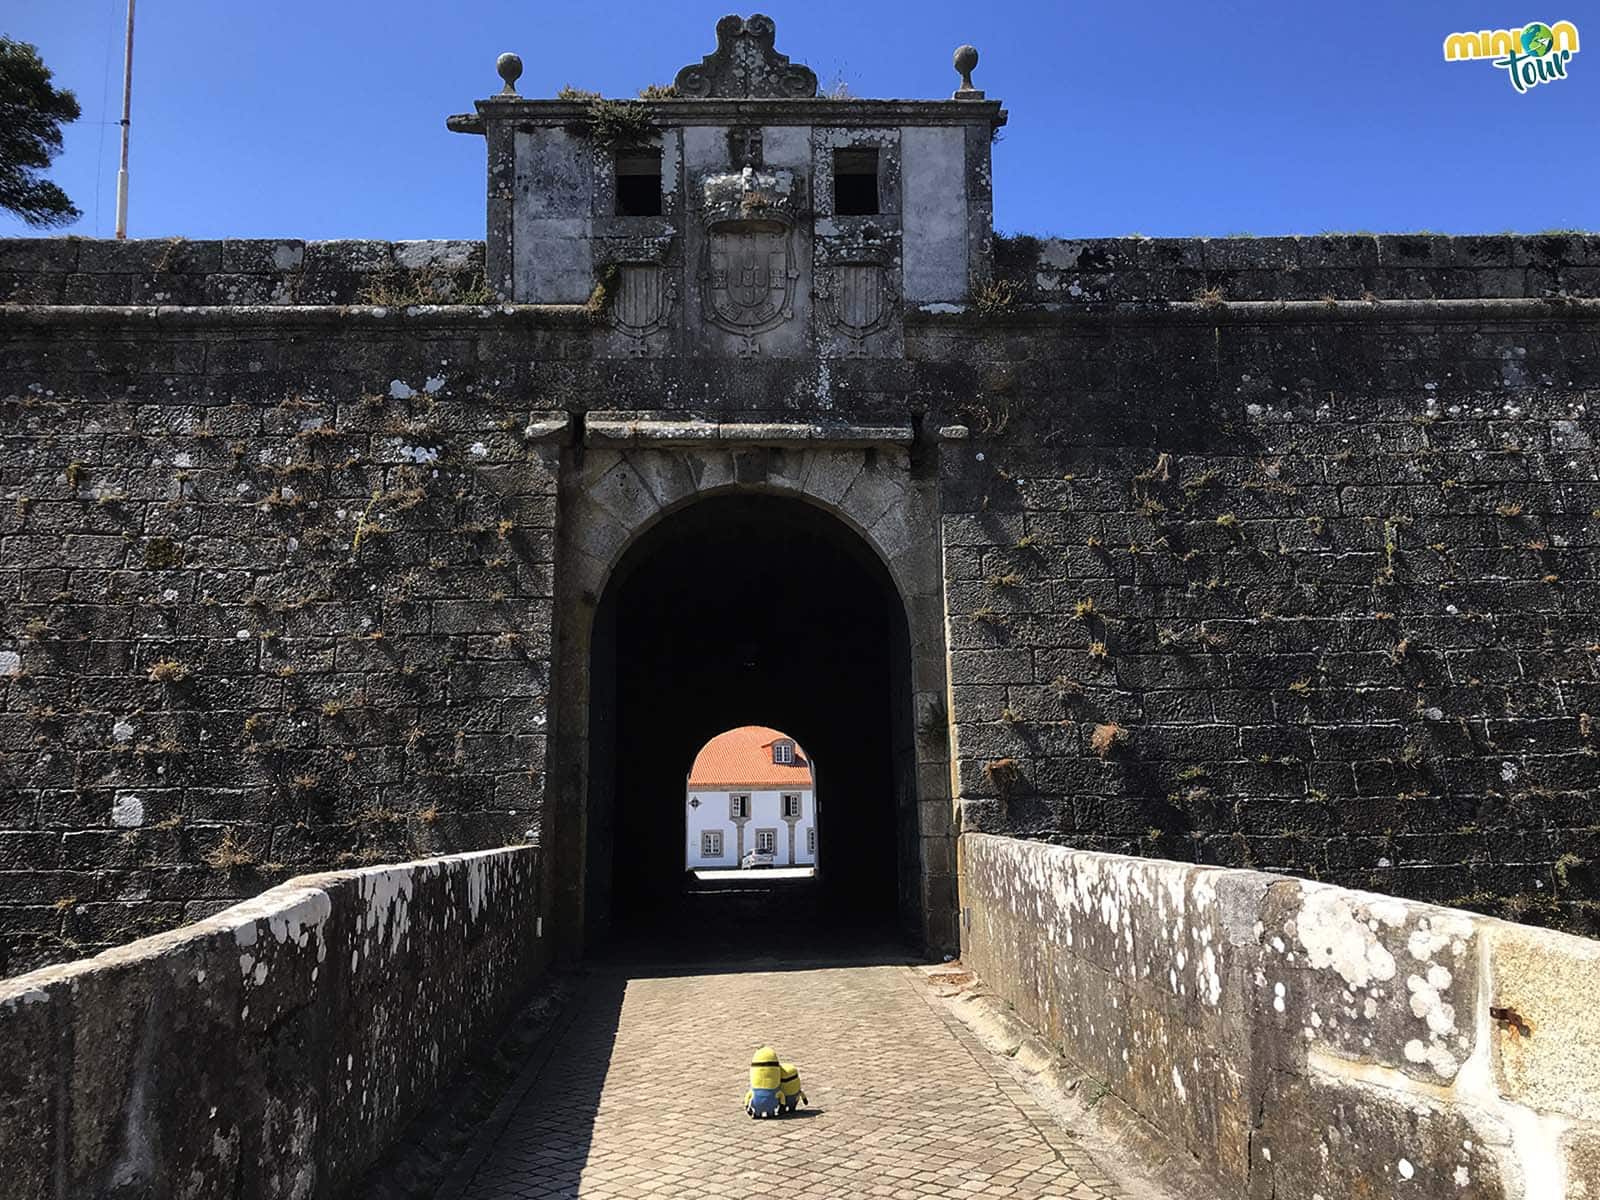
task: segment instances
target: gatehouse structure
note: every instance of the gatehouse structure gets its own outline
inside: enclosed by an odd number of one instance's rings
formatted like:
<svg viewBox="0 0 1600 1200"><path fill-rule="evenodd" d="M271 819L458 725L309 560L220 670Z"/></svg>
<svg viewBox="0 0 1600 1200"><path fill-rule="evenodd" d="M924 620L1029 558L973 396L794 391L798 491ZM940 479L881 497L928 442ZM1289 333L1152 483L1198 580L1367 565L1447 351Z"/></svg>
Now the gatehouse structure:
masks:
<svg viewBox="0 0 1600 1200"><path fill-rule="evenodd" d="M486 140L485 242L0 241L0 969L12 975L159 933L163 937L0 993L0 1021L30 1023L48 1055L86 978L131 1012L176 1012L244 948L252 963L218 1006L264 1037L373 954L420 955L442 978L488 955L496 969L433 990L425 1018L444 1055L425 1067L370 1048L375 1126L318 1142L292 1106L215 1171L314 1143L322 1189L425 1100L461 1047L552 959L576 957L682 900L682 780L694 748L758 710L824 763L827 801L853 821L818 860L816 913L869 916L929 952L962 952L1043 1029L1086 1050L1117 1094L1250 1194L1311 1194L1316 1169L1260 1153L1338 1127L1349 1143L1426 1170L1422 1195L1510 1195L1537 1161L1600 1189L1594 1045L1584 1036L1564 1093L1538 1036L1507 1049L1508 1029L1566 1029L1595 964L1586 943L1464 912L1592 934L1597 926L1600 491L1592 407L1600 380L1600 238L1581 235L1069 240L994 234L991 157L1007 112L973 82L979 54L962 46L950 99L827 98L761 15L718 21L715 49L643 99L524 97L520 59L501 56L500 90L448 124ZM37 1166L37 1194L110 1168L81 1144ZM157 1072L159 1038L95 1069ZM33 1058L0 1087L33 1088ZM177 1007L136 1008L152 987Z"/></svg>

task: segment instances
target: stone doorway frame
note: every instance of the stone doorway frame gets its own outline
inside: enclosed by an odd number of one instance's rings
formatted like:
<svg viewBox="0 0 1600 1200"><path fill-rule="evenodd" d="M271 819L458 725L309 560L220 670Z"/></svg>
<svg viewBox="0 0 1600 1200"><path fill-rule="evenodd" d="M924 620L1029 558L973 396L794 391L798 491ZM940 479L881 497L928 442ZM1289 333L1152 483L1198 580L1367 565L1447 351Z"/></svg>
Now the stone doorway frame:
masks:
<svg viewBox="0 0 1600 1200"><path fill-rule="evenodd" d="M562 442L556 541L556 626L546 813L559 952L573 958L584 950L590 788L589 743L592 692L589 675L596 609L612 574L630 547L665 518L693 503L719 495L762 494L798 499L822 509L871 547L889 575L909 633L912 767L896 774L915 790L912 797L895 796L897 806L909 804L915 812L916 934L925 948L942 952L957 945L956 823L951 801L946 640L936 450L919 462L910 422L876 425L788 423L751 418L716 421L640 412L592 412L570 433L564 415L528 432Z"/></svg>

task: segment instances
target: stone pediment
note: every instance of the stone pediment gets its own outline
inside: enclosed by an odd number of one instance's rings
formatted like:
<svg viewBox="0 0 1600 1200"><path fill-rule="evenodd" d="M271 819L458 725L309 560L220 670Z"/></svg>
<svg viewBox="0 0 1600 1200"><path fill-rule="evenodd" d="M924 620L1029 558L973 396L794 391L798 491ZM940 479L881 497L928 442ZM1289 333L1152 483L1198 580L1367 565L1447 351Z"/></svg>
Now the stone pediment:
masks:
<svg viewBox="0 0 1600 1200"><path fill-rule="evenodd" d="M722 17L716 25L717 49L699 64L684 67L674 78L678 95L689 98L813 98L817 91L817 76L809 68L791 63L788 57L774 50L775 24L771 18L758 13L746 19L734 14Z"/></svg>

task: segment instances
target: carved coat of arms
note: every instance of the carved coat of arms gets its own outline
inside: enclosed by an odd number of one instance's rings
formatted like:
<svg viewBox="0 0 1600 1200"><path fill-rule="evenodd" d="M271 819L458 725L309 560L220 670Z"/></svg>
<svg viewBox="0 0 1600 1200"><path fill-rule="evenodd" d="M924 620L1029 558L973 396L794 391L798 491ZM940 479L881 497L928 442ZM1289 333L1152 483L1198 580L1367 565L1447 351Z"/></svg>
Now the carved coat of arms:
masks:
<svg viewBox="0 0 1600 1200"><path fill-rule="evenodd" d="M619 330L634 337L642 337L659 329L664 325L672 303L671 285L663 269L654 263L625 263L619 265L616 296L613 306L613 318Z"/></svg>
<svg viewBox="0 0 1600 1200"><path fill-rule="evenodd" d="M858 248L846 248L840 260L819 268L816 286L822 316L831 326L850 340L848 353L854 356L865 353L865 338L890 326L896 310L897 294L889 272L880 255Z"/></svg>
<svg viewBox="0 0 1600 1200"><path fill-rule="evenodd" d="M829 283L829 305L834 320L848 335L859 338L881 327L889 315L891 300L889 294L890 288L884 267L877 262L846 262L832 267Z"/></svg>
<svg viewBox="0 0 1600 1200"><path fill-rule="evenodd" d="M789 305L792 282L788 226L751 223L728 223L711 228L708 240L709 261L708 301L715 315L727 326L742 332L759 332L781 321Z"/></svg>
<svg viewBox="0 0 1600 1200"><path fill-rule="evenodd" d="M800 273L793 244L796 183L792 171L758 171L748 167L741 172L709 177L702 182L702 217L706 234L704 259L701 271L703 307L708 322L747 337L770 330L794 316L794 290Z"/></svg>

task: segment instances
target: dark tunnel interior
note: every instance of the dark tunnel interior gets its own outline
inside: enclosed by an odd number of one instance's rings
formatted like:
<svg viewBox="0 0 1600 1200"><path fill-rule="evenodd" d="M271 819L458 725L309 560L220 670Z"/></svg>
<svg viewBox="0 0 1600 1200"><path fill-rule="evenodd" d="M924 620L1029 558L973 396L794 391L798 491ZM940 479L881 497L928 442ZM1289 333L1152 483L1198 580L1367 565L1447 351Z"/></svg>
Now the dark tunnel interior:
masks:
<svg viewBox="0 0 1600 1200"><path fill-rule="evenodd" d="M887 570L861 537L831 514L802 501L759 495L729 495L702 500L666 518L638 541L620 562L597 608L591 662L590 785L586 855L586 940L592 945L663 938L686 930L703 943L737 951L742 940L887 937L916 928L917 877L908 637L904 612ZM814 880L745 881L736 889L707 887L684 870L686 783L689 766L705 741L726 729L745 724L770 725L796 738L815 764L819 866Z"/></svg>

